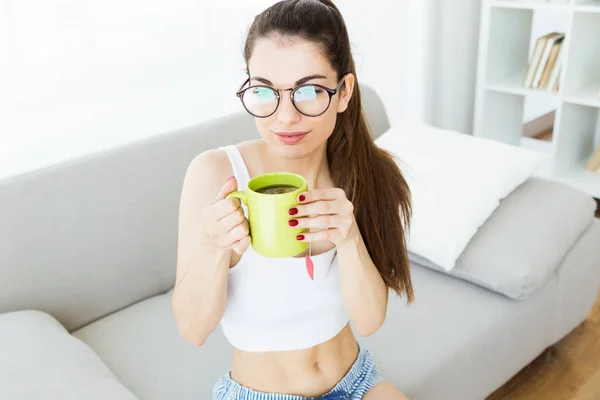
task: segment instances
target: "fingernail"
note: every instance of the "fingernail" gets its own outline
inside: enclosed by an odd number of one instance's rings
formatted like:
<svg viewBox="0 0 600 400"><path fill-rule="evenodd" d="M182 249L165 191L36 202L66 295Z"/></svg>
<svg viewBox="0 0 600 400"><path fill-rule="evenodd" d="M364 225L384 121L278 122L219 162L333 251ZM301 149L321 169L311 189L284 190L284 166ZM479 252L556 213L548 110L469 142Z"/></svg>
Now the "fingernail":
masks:
<svg viewBox="0 0 600 400"><path fill-rule="evenodd" d="M296 226L298 225L298 221L293 219L288 221L289 226Z"/></svg>
<svg viewBox="0 0 600 400"><path fill-rule="evenodd" d="M303 235L298 235L297 234L296 239L300 241L300 240L304 240L305 236Z"/></svg>
<svg viewBox="0 0 600 400"><path fill-rule="evenodd" d="M227 181L231 180L235 178L235 176L231 176L231 177L227 179Z"/></svg>
<svg viewBox="0 0 600 400"><path fill-rule="evenodd" d="M294 208L289 209L288 213L290 214L288 215L296 215L298 213L298 209L294 207Z"/></svg>
<svg viewBox="0 0 600 400"><path fill-rule="evenodd" d="M301 202L305 200L306 199L305 195L299 195L299 201Z"/></svg>

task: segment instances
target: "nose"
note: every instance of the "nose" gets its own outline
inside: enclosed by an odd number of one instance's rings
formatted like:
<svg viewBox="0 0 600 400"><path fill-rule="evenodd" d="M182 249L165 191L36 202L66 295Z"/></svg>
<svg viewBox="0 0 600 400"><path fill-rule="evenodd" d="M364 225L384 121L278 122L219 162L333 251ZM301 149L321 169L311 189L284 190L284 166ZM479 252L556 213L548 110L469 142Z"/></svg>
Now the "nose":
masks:
<svg viewBox="0 0 600 400"><path fill-rule="evenodd" d="M299 121L301 115L296 109L293 104L291 100L290 92L286 91L281 94L280 103L278 108L276 114L277 119L280 124L286 126L291 125Z"/></svg>

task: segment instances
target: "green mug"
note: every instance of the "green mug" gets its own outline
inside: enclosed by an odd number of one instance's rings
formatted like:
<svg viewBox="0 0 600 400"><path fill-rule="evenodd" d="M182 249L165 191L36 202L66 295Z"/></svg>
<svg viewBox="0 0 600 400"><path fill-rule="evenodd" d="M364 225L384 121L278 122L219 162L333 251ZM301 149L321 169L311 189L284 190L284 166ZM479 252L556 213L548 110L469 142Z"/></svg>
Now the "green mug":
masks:
<svg viewBox="0 0 600 400"><path fill-rule="evenodd" d="M241 200L248 207L248 217L252 248L257 253L267 257L277 258L290 257L300 254L308 248L308 243L299 241L295 238L299 234L309 230L305 228L293 228L288 225L289 217L288 210L298 204L297 196L308 189L308 184L302 176L291 173L278 172L263 174L255 177L250 180L245 191L235 191L228 194L227 198L235 197ZM260 193L266 189L275 186L291 186L297 188L288 192L275 194Z"/></svg>

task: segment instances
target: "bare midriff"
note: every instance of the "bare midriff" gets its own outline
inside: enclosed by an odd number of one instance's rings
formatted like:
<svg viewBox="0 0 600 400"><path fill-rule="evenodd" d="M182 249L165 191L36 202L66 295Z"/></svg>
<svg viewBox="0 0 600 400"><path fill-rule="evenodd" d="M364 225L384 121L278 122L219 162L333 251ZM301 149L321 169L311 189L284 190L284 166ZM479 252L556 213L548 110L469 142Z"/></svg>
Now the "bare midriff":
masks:
<svg viewBox="0 0 600 400"><path fill-rule="evenodd" d="M234 349L231 378L240 384L256 391L271 393L281 393L306 397L319 397L331 390L344 376L350 369L357 359L359 348L353 332L348 323L333 339L307 349L287 351L257 352L250 352Z"/></svg>

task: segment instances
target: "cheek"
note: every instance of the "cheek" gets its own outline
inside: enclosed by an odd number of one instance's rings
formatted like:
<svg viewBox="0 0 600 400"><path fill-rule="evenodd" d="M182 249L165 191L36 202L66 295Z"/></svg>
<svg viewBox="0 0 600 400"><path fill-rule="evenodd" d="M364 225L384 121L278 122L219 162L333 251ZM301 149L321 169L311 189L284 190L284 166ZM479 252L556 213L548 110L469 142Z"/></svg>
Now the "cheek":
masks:
<svg viewBox="0 0 600 400"><path fill-rule="evenodd" d="M332 133L336 123L337 117L337 113L335 109L331 108L324 114L320 117L317 125L319 132L319 136L325 139L329 137Z"/></svg>
<svg viewBox="0 0 600 400"><path fill-rule="evenodd" d="M272 124L272 122L268 122L272 119L270 118L255 118L255 124L260 135L264 138L270 134L270 130L269 128Z"/></svg>

